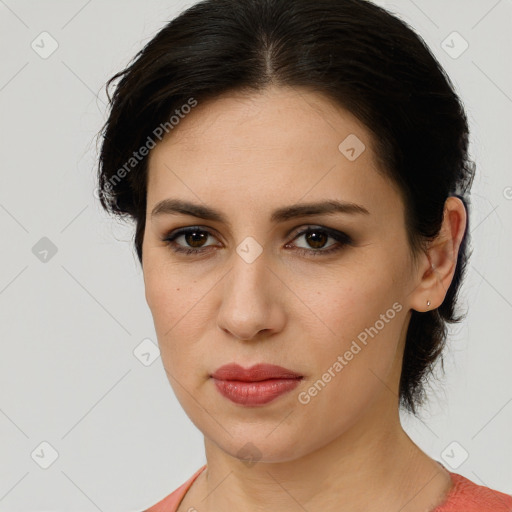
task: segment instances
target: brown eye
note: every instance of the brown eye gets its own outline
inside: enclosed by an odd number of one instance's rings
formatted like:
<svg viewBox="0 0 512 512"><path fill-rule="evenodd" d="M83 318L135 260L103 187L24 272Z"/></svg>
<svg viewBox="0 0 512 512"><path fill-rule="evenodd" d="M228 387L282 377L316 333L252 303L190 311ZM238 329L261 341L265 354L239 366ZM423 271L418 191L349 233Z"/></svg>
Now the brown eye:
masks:
<svg viewBox="0 0 512 512"><path fill-rule="evenodd" d="M194 248L202 247L207 239L209 234L203 231L189 231L183 235L185 242Z"/></svg>
<svg viewBox="0 0 512 512"><path fill-rule="evenodd" d="M298 233L293 240L303 237L307 245L306 247L301 247L294 244L286 244L287 248L293 248L300 254L307 256L327 255L335 252L341 250L344 246L353 244L352 240L349 236L342 232L320 227L311 227ZM209 237L215 238L210 231L197 227L188 227L169 234L162 240L168 244L175 253L196 254L206 253L211 248L215 248L214 244L205 245ZM335 242L323 249L330 238ZM183 243L176 243L181 238L183 239Z"/></svg>
<svg viewBox="0 0 512 512"><path fill-rule="evenodd" d="M192 254L206 252L204 248L211 247L211 245L204 245L208 238L214 236L208 231L195 226L190 228L182 229L166 236L163 240L165 242L172 247L172 250L176 252L180 252L188 254ZM184 244L176 242L181 238L183 239Z"/></svg>
<svg viewBox="0 0 512 512"><path fill-rule="evenodd" d="M353 242L349 236L342 232L319 227L311 227L300 232L295 236L294 241L303 236L308 247L301 247L299 246L297 250L304 255L313 255L313 256L329 254L340 250L346 245L351 245ZM330 238L336 241L328 246L327 249L322 249ZM291 245L297 247L295 243Z"/></svg>
<svg viewBox="0 0 512 512"><path fill-rule="evenodd" d="M306 233L305 238L308 244L315 249L319 249L323 247L329 238L327 234L323 232L318 232L313 231Z"/></svg>

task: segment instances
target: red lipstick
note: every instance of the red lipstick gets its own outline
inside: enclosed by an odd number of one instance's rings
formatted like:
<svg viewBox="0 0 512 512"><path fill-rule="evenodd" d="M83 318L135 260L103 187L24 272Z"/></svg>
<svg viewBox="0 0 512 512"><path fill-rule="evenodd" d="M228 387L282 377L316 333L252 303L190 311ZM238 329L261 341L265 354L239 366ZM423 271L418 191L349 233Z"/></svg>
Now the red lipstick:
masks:
<svg viewBox="0 0 512 512"><path fill-rule="evenodd" d="M303 376L293 371L279 366L267 364L258 364L246 369L235 363L230 363L219 368L211 375L219 392L234 403L247 406L254 406L263 405L292 390L298 385Z"/></svg>

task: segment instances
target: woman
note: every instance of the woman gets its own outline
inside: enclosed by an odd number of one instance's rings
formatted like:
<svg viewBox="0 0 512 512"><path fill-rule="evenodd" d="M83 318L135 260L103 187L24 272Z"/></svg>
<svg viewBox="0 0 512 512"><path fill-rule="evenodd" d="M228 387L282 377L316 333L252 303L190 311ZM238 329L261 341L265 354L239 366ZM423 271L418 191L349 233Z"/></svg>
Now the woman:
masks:
<svg viewBox="0 0 512 512"><path fill-rule="evenodd" d="M457 510L512 511L512 496L479 485L449 470L419 449L400 425L399 406L414 413L424 401L424 383L445 344L447 323L457 321L456 300L468 257L468 199L474 168L468 157L468 125L464 110L448 78L420 38L407 25L374 4L360 0L204 0L181 14L155 36L128 67L110 80L117 81L102 144L99 179L102 205L109 211L136 220L135 245L143 270L147 302L152 312L163 363L171 385L186 413L204 435L207 463L183 485L148 511L348 510L417 512Z"/></svg>

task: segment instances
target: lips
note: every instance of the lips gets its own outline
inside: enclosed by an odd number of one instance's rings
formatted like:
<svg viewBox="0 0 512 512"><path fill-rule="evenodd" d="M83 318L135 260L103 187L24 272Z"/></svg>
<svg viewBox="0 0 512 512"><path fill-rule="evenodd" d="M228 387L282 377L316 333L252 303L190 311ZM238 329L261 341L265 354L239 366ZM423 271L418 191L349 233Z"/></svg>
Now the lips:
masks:
<svg viewBox="0 0 512 512"><path fill-rule="evenodd" d="M214 379L223 380L232 380L244 382L257 382L272 379L299 379L303 377L299 374L283 367L269 364L258 364L246 369L235 363L231 363L220 367L211 375Z"/></svg>
<svg viewBox="0 0 512 512"><path fill-rule="evenodd" d="M289 392L297 387L303 376L293 371L279 366L266 364L258 364L246 370L238 364L232 363L219 368L211 375L217 390L226 398L236 404L246 406L262 406Z"/></svg>

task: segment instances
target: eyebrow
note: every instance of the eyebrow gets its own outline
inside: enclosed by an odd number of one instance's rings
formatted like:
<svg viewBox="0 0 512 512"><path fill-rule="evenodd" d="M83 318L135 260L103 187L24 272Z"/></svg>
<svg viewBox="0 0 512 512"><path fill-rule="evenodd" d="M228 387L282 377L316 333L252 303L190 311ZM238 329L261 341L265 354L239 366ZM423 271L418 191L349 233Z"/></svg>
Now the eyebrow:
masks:
<svg viewBox="0 0 512 512"><path fill-rule="evenodd" d="M273 211L269 221L276 223L283 222L294 218L318 215L330 215L338 213L353 214L359 214L370 215L369 211L364 207L354 203L335 200L328 200L328 201L308 203L299 203L284 207L279 208ZM163 215L172 215L181 214L188 215L207 220L220 222L229 225L230 223L221 212L207 206L177 199L165 199L156 204L151 213L151 218Z"/></svg>

